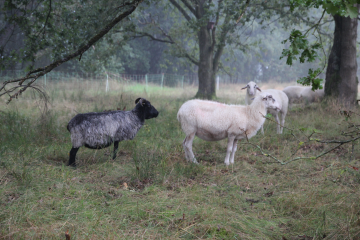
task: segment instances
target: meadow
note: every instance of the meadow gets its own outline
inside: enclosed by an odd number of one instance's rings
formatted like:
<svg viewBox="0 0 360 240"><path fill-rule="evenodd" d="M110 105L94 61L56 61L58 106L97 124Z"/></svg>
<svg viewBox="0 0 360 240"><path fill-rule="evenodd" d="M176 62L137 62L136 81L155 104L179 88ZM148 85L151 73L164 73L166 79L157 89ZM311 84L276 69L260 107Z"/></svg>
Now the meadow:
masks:
<svg viewBox="0 0 360 240"><path fill-rule="evenodd" d="M239 142L234 166L225 167L226 140L208 143L195 137L193 149L200 164L196 165L186 161L181 144L185 136L176 118L180 105L195 95L197 87L174 88L112 83L108 93L100 83L75 81L66 83L60 82L47 85L48 102L46 106L39 96L29 90L7 105L5 97L0 100L0 239L66 239L65 233L69 234L71 240L86 239L302 239L360 239L360 172L360 153L359 140L342 145L319 158L315 157L337 145L330 143L319 143L315 139L332 140L342 140L352 138L341 134L355 129L354 135L359 134L359 107L350 114L344 114L343 109L333 101L311 105L298 104L289 111L286 118L284 134L277 136L275 123L268 119L264 125L265 135L259 133L248 141ZM157 118L148 120L133 141L120 142L117 159L111 160L112 146L102 150L92 150L81 147L77 155L77 168L66 167L71 147L70 135L66 128L68 121L78 113L116 109L132 110L136 97L145 97L160 112ZM242 85L221 85L217 95L218 101L231 104L244 104L245 91L241 91ZM285 85L272 84L260 84L261 89L274 88L282 89Z"/></svg>

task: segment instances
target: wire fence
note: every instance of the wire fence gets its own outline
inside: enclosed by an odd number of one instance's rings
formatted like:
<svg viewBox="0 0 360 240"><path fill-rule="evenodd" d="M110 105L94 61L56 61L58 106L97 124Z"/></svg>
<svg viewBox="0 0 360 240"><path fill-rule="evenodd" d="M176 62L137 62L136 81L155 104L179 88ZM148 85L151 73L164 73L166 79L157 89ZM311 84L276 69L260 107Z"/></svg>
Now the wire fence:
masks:
<svg viewBox="0 0 360 240"><path fill-rule="evenodd" d="M99 81L114 80L123 83L156 84L165 87L175 87L184 86L184 84L193 85L198 85L198 79L196 75L188 75L164 74L128 74L116 73L108 72L99 74L97 73L87 73L72 71L52 71L41 77L38 81L43 81L45 85L51 82L56 82L60 81L64 82L69 81L85 81L83 80L92 81ZM24 77L27 72L20 70L2 70L0 73L0 82L4 82L8 80Z"/></svg>
<svg viewBox="0 0 360 240"><path fill-rule="evenodd" d="M123 84L132 84L157 85L163 87L175 87L194 86L198 86L198 78L197 74L178 75L174 74L168 74L164 73L160 74L128 74L108 72L102 73L88 73L73 71L51 71L37 80L38 83L41 83L45 86L52 83L61 82L65 83L74 81L78 82L85 81L105 82L104 83L108 89L109 81L116 81ZM2 70L0 73L0 83L13 79L24 77L27 73L22 70ZM217 89L220 84L239 83L245 83L237 78L226 75L222 76L218 76L216 79Z"/></svg>

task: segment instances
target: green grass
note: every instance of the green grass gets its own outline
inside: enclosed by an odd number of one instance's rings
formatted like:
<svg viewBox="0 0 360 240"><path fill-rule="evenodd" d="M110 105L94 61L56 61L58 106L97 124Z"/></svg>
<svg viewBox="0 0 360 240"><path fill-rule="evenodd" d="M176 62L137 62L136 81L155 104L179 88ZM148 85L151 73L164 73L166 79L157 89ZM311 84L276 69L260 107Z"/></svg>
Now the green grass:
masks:
<svg viewBox="0 0 360 240"><path fill-rule="evenodd" d="M147 90L139 85L115 86L106 95L99 86L86 85L82 88L76 85L59 83L47 89L51 101L44 115L42 106L32 94L26 93L18 100L0 106L0 228L0 239L65 239L65 232L69 231L72 240L79 239L360 239L359 166L360 152L358 140L351 160L351 144L343 145L338 149L316 160L301 160L282 165L271 159L261 155L257 149L247 144L239 144L234 166L228 168L223 164L226 150L226 140L215 142L206 142L196 138L193 146L194 152L200 164L196 165L186 162L181 144L185 137L176 119L176 114L181 104L194 95L197 89L158 89L152 86ZM147 98L160 112L158 118L149 120L132 141L120 142L117 159L111 160L112 147L98 151L80 148L77 157L78 168L65 167L71 147L70 136L66 129L67 122L78 112L100 111L126 107L127 111L133 108L135 99L140 96ZM347 129L347 122L358 119L346 120L338 113L339 106L331 103L321 105L299 106L290 111L286 119L286 126L295 129L305 127L308 134L313 128L322 131L316 137L324 139L340 138L340 132ZM330 146L317 143L306 143L302 145L286 129L282 135L276 135L276 125L268 120L264 126L265 136L259 134L249 140L263 148L266 152L284 160L299 156L315 156ZM218 94L220 101L231 103L243 102L244 95L239 86L231 86L221 90ZM297 131L296 135L302 142L307 139ZM294 157L290 154L300 148Z"/></svg>

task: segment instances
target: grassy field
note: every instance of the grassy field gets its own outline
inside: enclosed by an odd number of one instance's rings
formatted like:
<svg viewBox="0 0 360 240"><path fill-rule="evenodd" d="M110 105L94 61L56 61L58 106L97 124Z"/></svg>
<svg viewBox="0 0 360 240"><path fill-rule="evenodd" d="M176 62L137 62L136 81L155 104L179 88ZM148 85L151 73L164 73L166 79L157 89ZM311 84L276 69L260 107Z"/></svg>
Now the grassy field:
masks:
<svg viewBox="0 0 360 240"><path fill-rule="evenodd" d="M301 157L315 156L336 145L317 143L306 138L315 128L318 132L312 138L341 140L341 131L349 131L348 124L352 122L359 124L358 108L350 119L340 113L339 106L334 103L295 106L288 114L285 125L295 131L284 129L284 134L276 135L276 124L267 120L264 127L265 135L258 134L249 141L280 161L264 156L257 147L244 141L239 144L234 166L227 168L223 163L226 151L226 141L208 142L196 138L193 147L199 165L186 162L181 144L185 136L182 132L176 118L176 114L181 104L196 94L196 88L170 89L139 85L113 85L110 92L104 93L102 86L84 82L78 83L48 84L49 103L46 110L41 100L29 91L6 106L6 99L0 99L0 239L64 239L67 231L73 240L81 239L360 239L360 203L359 199L360 173L360 153L359 142L345 144L318 159L302 159L283 164L278 163ZM120 142L117 159L111 160L112 147L102 150L80 149L77 155L78 168L67 167L68 155L71 148L70 135L66 129L67 122L79 112L101 111L119 108L129 110L134 107L134 100L138 97L146 97L159 111L159 118L148 120L133 141ZM222 86L218 93L219 101L234 104L244 103L245 92L240 90L243 85ZM284 87L274 83L269 85L262 85L262 89Z"/></svg>

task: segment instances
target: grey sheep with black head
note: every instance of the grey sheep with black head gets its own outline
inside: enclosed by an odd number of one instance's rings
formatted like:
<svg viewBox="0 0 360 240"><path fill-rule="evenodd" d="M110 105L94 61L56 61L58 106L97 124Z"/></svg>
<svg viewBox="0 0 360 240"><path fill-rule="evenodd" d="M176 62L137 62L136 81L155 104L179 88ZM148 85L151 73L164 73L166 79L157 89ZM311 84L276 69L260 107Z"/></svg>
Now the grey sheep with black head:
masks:
<svg viewBox="0 0 360 240"><path fill-rule="evenodd" d="M114 143L113 159L115 160L119 142L125 140L132 140L143 125L146 119L156 118L159 114L157 110L153 107L149 101L143 98L137 98L135 101L136 107L130 111L93 112L80 114L77 115L69 121L67 128L71 135L72 148L70 152L68 166L76 166L75 158L78 150L81 146L84 146L91 149L100 149L108 147Z"/></svg>

